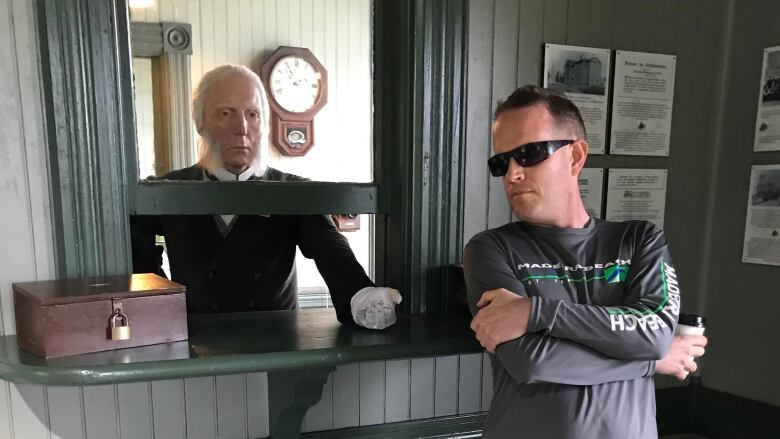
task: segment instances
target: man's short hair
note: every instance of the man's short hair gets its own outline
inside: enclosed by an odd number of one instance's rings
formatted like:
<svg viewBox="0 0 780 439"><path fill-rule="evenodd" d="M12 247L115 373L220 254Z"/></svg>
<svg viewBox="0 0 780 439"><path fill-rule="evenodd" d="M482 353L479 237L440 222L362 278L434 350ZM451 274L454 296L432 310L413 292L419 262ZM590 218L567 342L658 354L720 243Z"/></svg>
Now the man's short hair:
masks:
<svg viewBox="0 0 780 439"><path fill-rule="evenodd" d="M586 133L585 127L579 110L573 102L561 94L556 91L534 85L526 85L515 90L505 101L499 103L494 114L496 120L500 114L510 110L528 107L535 105L541 105L545 106L553 119L557 129L569 131L571 135L576 136L581 139L585 139Z"/></svg>

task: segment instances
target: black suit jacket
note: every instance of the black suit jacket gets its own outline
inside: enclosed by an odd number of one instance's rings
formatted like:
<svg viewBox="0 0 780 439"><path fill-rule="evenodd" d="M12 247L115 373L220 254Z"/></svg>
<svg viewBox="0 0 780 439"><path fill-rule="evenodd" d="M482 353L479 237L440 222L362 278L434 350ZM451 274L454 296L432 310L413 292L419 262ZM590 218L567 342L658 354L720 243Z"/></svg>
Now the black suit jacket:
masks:
<svg viewBox="0 0 780 439"><path fill-rule="evenodd" d="M295 265L296 245L300 248L303 255L314 260L329 289L339 320L343 321L351 318L350 299L355 292L373 284L355 258L347 240L339 233L328 215L238 215L229 233L223 238L213 215L133 215L131 219L133 271L137 273L150 272L162 275L160 249L155 246L155 235L165 236L172 279L186 286L188 313L236 312L262 310L295 309L297 305L297 281ZM166 174L163 179L188 180L204 180L204 170L196 165ZM303 181L300 177L269 168L263 178L275 181Z"/></svg>

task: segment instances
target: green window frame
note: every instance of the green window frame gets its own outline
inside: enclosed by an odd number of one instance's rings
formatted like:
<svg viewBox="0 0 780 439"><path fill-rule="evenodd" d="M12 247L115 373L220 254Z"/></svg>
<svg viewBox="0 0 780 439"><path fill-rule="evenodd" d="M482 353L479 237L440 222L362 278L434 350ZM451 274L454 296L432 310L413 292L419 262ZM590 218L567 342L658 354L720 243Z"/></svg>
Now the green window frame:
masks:
<svg viewBox="0 0 780 439"><path fill-rule="evenodd" d="M376 213L376 282L401 289L405 297L401 311L414 314L447 313L453 305L456 279L449 267L461 259L463 219L463 153L465 134L465 99L466 47L468 22L467 1L374 0L374 149L375 177L373 183L289 183L255 182L239 185L194 182L156 183L138 181L131 80L128 13L125 0L36 0L50 178L51 204L57 278L130 273L129 214L278 213ZM305 206L287 202L304 196L311 201Z"/></svg>

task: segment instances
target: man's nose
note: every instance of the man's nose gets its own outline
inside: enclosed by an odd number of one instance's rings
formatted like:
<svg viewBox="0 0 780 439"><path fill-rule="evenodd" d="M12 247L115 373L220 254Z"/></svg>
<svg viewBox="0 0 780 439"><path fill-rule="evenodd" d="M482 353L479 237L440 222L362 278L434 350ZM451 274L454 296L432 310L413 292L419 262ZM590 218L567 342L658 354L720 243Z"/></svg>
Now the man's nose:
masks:
<svg viewBox="0 0 780 439"><path fill-rule="evenodd" d="M238 114L234 116L232 126L233 124L233 130L234 134L243 135L247 133L248 120L244 115Z"/></svg>
<svg viewBox="0 0 780 439"><path fill-rule="evenodd" d="M520 164L519 166L518 162L513 158L509 160L507 173L506 176L510 181L519 180L524 180L525 176L524 168Z"/></svg>

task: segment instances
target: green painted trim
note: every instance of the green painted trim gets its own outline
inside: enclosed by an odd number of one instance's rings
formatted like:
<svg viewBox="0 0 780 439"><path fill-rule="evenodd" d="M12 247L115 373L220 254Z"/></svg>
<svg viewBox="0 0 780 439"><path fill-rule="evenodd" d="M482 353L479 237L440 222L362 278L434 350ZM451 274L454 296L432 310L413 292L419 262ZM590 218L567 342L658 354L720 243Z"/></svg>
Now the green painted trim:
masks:
<svg viewBox="0 0 780 439"><path fill-rule="evenodd" d="M252 354L236 354L231 360L224 357L189 358L186 353L190 345L185 341L170 343L156 347L130 348L107 353L87 354L71 357L70 361L63 359L43 360L35 364L8 361L0 358L0 376L4 380L22 384L32 384L66 386L85 386L176 379L187 377L202 377L268 371L320 367L366 361L377 361L475 353L483 350L474 340L447 340L434 343L402 344L378 348L374 346L324 349L317 351L286 351ZM151 356L155 360L121 363L137 356L138 352L153 352L162 350L167 352ZM18 349L14 336L0 336L0 344ZM109 364L90 364L89 358L108 359ZM28 360L33 354L21 352ZM170 357L177 352L181 357Z"/></svg>
<svg viewBox="0 0 780 439"><path fill-rule="evenodd" d="M48 166L50 175L51 210L56 271L59 278L127 273L131 270L127 202L124 183L126 168L124 150L135 145L129 51L127 41L127 10L124 0L94 2L87 0L37 0L37 25L41 53L40 66L44 103Z"/></svg>
<svg viewBox="0 0 780 439"><path fill-rule="evenodd" d="M465 86L468 1L436 1L408 0L404 2L375 2L375 19L376 113L379 123L375 128L375 144L382 145L381 171L378 175L383 203L390 203L384 225L386 234L380 243L384 259L377 262L378 281L399 288L404 292L403 310L413 314L446 314L452 308L457 284L450 266L461 259L463 220L465 123Z"/></svg>
<svg viewBox="0 0 780 439"><path fill-rule="evenodd" d="M224 213L247 214L298 214L379 213L378 187L373 184L306 182L286 182L282 183L254 181L242 182L172 182L144 182L137 185L135 193L135 206L131 213L136 214L201 214Z"/></svg>
<svg viewBox="0 0 780 439"><path fill-rule="evenodd" d="M314 196L299 197L299 188L280 189L265 195L266 209L282 213L314 212L385 213L377 222L377 282L400 288L406 297L400 308L411 313L447 313L456 287L449 266L461 259L463 218L463 157L465 121L465 84L468 1L408 0L401 2L375 1L375 141L376 185L321 185L315 207L303 209L281 200L312 200ZM130 272L129 213L173 213L165 203L178 203L190 212L245 208L247 200L256 201L258 186L248 186L245 195L224 197L218 188L206 197L219 205L204 209L194 204L191 188L138 184L128 19L125 1L38 0L38 27L41 43L41 61L51 179L52 209L57 277L70 277Z"/></svg>
<svg viewBox="0 0 780 439"><path fill-rule="evenodd" d="M483 352L468 325L468 319L399 316L395 325L383 331L375 331L337 322L334 310L310 309L309 310L193 315L188 317L189 340L57 358L45 359L19 349L16 336L0 336L0 379L18 383L73 386L78 385L95 385L281 370L334 367L340 364ZM258 339L257 334L266 335Z"/></svg>
<svg viewBox="0 0 780 439"><path fill-rule="evenodd" d="M486 417L486 413L467 414L382 424L376 425L306 433L301 435L302 438L311 439L368 438L374 439L427 438L451 437L455 435L468 435L468 437L480 437L481 433Z"/></svg>
<svg viewBox="0 0 780 439"><path fill-rule="evenodd" d="M324 386L330 374L336 370L335 366L314 368L268 372L268 393L270 432L270 438L291 438L299 436L302 426L302 422L307 411L321 399Z"/></svg>

